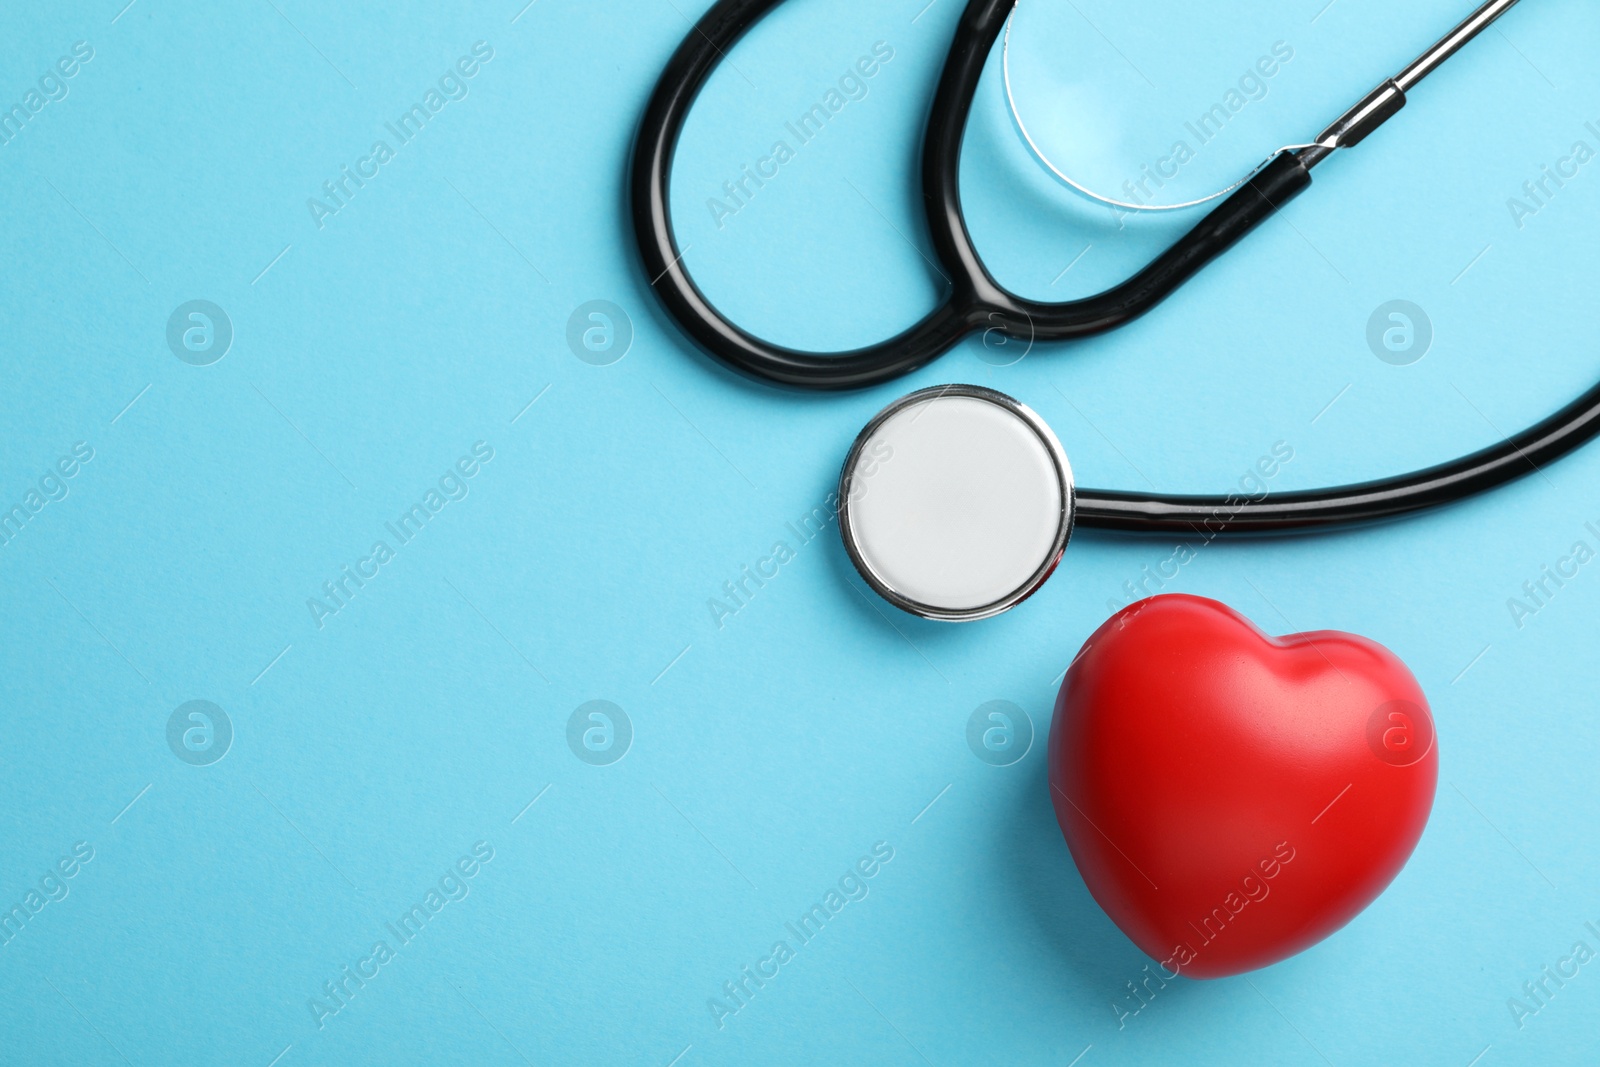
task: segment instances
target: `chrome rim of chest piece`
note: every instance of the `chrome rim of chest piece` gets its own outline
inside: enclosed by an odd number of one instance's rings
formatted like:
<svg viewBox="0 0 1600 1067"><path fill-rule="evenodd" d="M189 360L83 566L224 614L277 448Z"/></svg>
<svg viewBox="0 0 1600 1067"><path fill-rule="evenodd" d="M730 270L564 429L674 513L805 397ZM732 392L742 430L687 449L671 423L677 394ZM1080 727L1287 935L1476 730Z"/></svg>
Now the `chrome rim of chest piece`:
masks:
<svg viewBox="0 0 1600 1067"><path fill-rule="evenodd" d="M874 417L857 438L841 472L839 524L847 552L863 579L884 599L910 613L939 621L972 621L1000 614L1033 594L1053 572L1070 537L1074 511L1072 471L1057 438L1037 414L1010 396L977 386L951 385L922 390L901 398Z"/></svg>

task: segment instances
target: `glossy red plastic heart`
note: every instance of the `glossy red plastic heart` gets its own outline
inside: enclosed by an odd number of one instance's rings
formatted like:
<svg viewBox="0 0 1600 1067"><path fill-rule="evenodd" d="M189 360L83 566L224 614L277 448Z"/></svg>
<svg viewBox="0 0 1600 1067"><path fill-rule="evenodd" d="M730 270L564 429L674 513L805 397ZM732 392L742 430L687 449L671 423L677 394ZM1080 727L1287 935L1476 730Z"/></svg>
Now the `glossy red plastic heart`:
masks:
<svg viewBox="0 0 1600 1067"><path fill-rule="evenodd" d="M1433 720L1416 679L1395 655L1374 641L1337 631L1269 637L1224 604L1188 595L1166 595L1139 602L1113 616L1090 638L1066 675L1056 703L1048 750L1051 797L1067 843L1091 894L1124 933L1168 971L1196 978L1224 977L1262 967L1297 953L1339 929L1375 899L1399 872L1420 838L1434 799L1438 761Z"/></svg>

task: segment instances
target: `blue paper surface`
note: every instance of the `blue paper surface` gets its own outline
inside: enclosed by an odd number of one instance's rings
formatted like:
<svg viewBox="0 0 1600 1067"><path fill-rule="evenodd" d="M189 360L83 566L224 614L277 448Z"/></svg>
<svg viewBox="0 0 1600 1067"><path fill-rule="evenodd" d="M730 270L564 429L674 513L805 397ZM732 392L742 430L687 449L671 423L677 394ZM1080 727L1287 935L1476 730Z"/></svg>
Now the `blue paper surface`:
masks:
<svg viewBox="0 0 1600 1067"><path fill-rule="evenodd" d="M1082 486L1224 492L1281 443L1293 448L1273 492L1383 476L1476 450L1542 417L1593 383L1600 160L1600 90L1595 13L1581 0L1527 2L1425 83L1388 129L1318 170L1314 188L1145 320L1083 344L993 349L976 337L907 380L854 395L797 396L736 379L694 349L654 302L626 218L625 159L646 96L701 7L670 1L329 5L297 0L72 0L0 11L0 179L0 508L13 516L0 557L0 909L23 908L0 943L0 1064L679 1064L1590 1063L1600 1054L1600 963L1548 979L1600 925L1595 636L1600 540L1600 451L1590 448L1486 497L1377 529L1209 545L1159 588L1224 599L1271 632L1343 628L1384 642L1415 670L1437 719L1442 778L1432 818L1411 863L1373 906L1325 943L1257 975L1169 985L1135 1012L1127 994L1148 961L1097 909L1074 869L1047 802L1043 746L1056 684L1084 639L1177 545L1081 532L1044 591L1005 617L961 628L921 622L876 601L852 572L826 510L844 450L872 413L911 388L965 380L1014 394L1056 427ZM921 125L961 4L792 0L757 26L712 78L686 131L673 180L674 218L694 277L742 325L787 344L844 348L905 328L940 299L915 184ZM1205 3L1026 0L1014 45L1019 105L1103 175L1218 101L1279 42L1294 52L1196 166L1221 173L1314 133L1467 13L1465 0ZM1084 295L1123 277L1190 219L1117 219L1064 189L1028 156L1005 108L995 52L975 103L961 171L972 231L997 277L1034 298ZM1025 712L1034 743L1006 766L968 746L973 712L999 699ZM805 143L787 127L837 88L844 105ZM783 140L791 155L763 185L726 192ZM841 903L819 932L789 928L833 892Z"/></svg>

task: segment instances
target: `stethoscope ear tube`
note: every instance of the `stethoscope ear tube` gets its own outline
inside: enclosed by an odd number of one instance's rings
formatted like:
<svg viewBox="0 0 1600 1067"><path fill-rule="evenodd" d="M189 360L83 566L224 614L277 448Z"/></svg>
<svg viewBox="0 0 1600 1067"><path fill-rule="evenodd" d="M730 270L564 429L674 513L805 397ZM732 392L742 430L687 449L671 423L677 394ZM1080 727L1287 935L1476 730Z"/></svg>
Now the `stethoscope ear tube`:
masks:
<svg viewBox="0 0 1600 1067"><path fill-rule="evenodd" d="M647 279L670 314L701 347L731 368L766 381L809 390L859 389L883 383L923 367L975 330L998 330L1022 340L1064 340L1105 332L1149 310L1311 184L1310 168L1335 150L1356 143L1399 110L1409 89L1517 2L1491 0L1398 76L1340 119L1320 143L1283 151L1166 252L1126 281L1100 295L1058 304L1021 299L992 279L971 240L962 214L959 186L960 150L978 81L1014 0L969 0L935 92L924 142L922 180L931 244L952 285L944 301L911 329L876 345L844 352L814 354L760 340L724 317L696 287L676 242L669 213L669 176L679 137L697 94L737 39L782 0L718 0L683 40L665 69L641 121L631 160L631 206L635 233ZM1260 533L1303 530L1384 519L1451 502L1493 488L1552 463L1600 434L1600 385L1514 438L1450 462L1408 474L1349 486L1246 499L1235 496L1185 496L1079 489L1076 520L1080 526L1140 533Z"/></svg>
<svg viewBox="0 0 1600 1067"><path fill-rule="evenodd" d="M1110 331L1145 313L1311 184L1309 172L1296 153L1284 151L1157 259L1118 286L1086 299L1062 302L1035 302L1012 293L991 277L970 237L961 206L958 169L965 130L982 71L1014 0L971 0L964 12L935 93L923 145L922 180L931 245L951 287L942 303L912 328L879 344L841 352L809 353L764 341L728 320L696 287L676 240L670 216L670 172L681 132L700 89L738 39L782 0L718 0L682 42L665 68L640 123L631 161L631 208L636 239L648 282L673 318L705 351L737 371L765 381L810 390L848 390L881 384L917 370L950 349L969 333L997 329L1021 341L1070 340Z"/></svg>
<svg viewBox="0 0 1600 1067"><path fill-rule="evenodd" d="M1272 533L1301 532L1388 519L1462 500L1540 471L1600 435L1600 385L1596 385L1570 404L1520 434L1456 460L1403 475L1340 487L1278 494L1254 500L1236 496L1186 496L1080 489L1077 498L1077 524L1083 527L1153 534Z"/></svg>

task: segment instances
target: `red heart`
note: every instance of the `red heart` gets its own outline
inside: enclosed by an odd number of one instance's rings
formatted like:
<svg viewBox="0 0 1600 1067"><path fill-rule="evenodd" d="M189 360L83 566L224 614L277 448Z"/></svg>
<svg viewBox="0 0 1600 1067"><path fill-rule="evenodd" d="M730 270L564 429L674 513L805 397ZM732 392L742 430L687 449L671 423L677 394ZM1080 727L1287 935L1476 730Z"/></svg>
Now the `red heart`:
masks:
<svg viewBox="0 0 1600 1067"><path fill-rule="evenodd" d="M1170 972L1203 979L1232 975L1278 962L1333 933L1373 901L1398 873L1421 837L1438 781L1434 723L1416 679L1393 652L1361 636L1329 631L1270 637L1222 603L1187 595L1163 595L1132 605L1111 618L1090 638L1068 672L1057 700L1047 753L1052 799L1065 838L1091 895L1131 940Z"/></svg>

